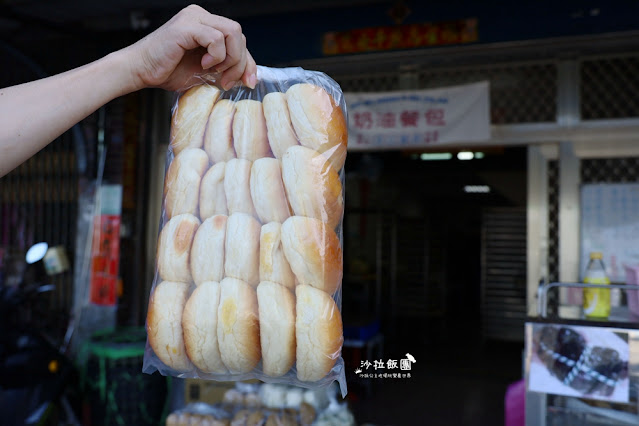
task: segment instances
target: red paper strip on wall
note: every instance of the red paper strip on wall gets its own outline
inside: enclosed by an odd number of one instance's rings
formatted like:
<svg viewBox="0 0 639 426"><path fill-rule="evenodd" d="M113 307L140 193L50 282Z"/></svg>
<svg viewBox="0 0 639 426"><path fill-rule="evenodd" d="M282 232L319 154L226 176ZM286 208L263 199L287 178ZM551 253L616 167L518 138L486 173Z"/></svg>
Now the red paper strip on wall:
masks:
<svg viewBox="0 0 639 426"><path fill-rule="evenodd" d="M323 35L323 55L332 55L414 48L478 42L479 38L477 26L478 22L476 18L433 23L410 24L395 26L373 27L336 32L330 32Z"/></svg>

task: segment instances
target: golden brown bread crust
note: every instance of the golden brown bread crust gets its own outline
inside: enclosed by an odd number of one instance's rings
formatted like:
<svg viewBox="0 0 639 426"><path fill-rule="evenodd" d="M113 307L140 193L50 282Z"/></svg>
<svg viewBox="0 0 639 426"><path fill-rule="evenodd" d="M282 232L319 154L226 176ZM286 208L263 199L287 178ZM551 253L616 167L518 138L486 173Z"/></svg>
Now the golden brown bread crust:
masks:
<svg viewBox="0 0 639 426"><path fill-rule="evenodd" d="M221 295L218 310L218 340L222 359L226 367L233 373L245 373L251 371L258 363L261 357L261 353L257 297L255 289L247 283L237 279L226 277L221 283Z"/></svg>
<svg viewBox="0 0 639 426"><path fill-rule="evenodd" d="M194 290L186 303L182 316L182 327L187 355L193 364L203 372L225 374L227 371L221 359L217 336L217 314L221 291L219 283L209 281L203 283Z"/></svg>
<svg viewBox="0 0 639 426"><path fill-rule="evenodd" d="M329 294L334 294L341 282L343 269L341 244L335 232L324 223L316 219L298 216L292 216L283 223L281 230L281 238L283 250L290 266L300 284L310 285Z"/></svg>
<svg viewBox="0 0 639 426"><path fill-rule="evenodd" d="M221 92L217 87L206 84L202 84L189 89L179 97L177 106L173 112L171 125L170 140L170 146L176 155L184 149L189 147L196 148L201 148L203 144L203 138L207 122L213 106L219 97Z"/></svg>
<svg viewBox="0 0 639 426"><path fill-rule="evenodd" d="M296 284L295 276L284 254L281 241L281 223L275 222L270 222L262 226L260 233L260 258L259 273L260 281L271 281L293 290Z"/></svg>
<svg viewBox="0 0 639 426"><path fill-rule="evenodd" d="M224 186L224 181L226 162L220 162L212 166L205 174L202 178L200 186L200 203L199 208L200 218L203 220L218 214L228 215L228 211L225 191Z"/></svg>
<svg viewBox="0 0 639 426"><path fill-rule="evenodd" d="M245 213L258 218L251 196L250 183L250 177L252 166L252 162L248 160L239 158L233 159L226 163L224 182L224 189L226 196L227 205L229 216L235 213Z"/></svg>
<svg viewBox="0 0 639 426"><path fill-rule="evenodd" d="M290 370L295 360L295 297L291 291L282 285L266 281L262 281L257 287L260 327L260 337L262 352L262 369L265 374L274 377L280 377Z"/></svg>
<svg viewBox="0 0 639 426"><path fill-rule="evenodd" d="M226 234L227 216L223 215L215 215L203 221L196 232L191 245L190 261L190 265L192 277L196 285L209 281L220 282L224 276L225 240Z"/></svg>
<svg viewBox="0 0 639 426"><path fill-rule="evenodd" d="M286 197L284 185L282 180L281 165L280 161L274 158L262 158L253 162L250 174L250 191L253 204L259 219L262 223L275 222L281 223L291 215L290 206Z"/></svg>
<svg viewBox="0 0 639 426"><path fill-rule="evenodd" d="M348 136L347 124L343 112L329 93L321 87L308 83L301 83L291 86L286 92L289 110L292 124L301 145L308 147L324 154L338 173L345 163Z"/></svg>
<svg viewBox="0 0 639 426"><path fill-rule="evenodd" d="M195 148L188 148L183 150L176 156L168 167L164 188L164 205L167 216L170 218L179 214L188 213L196 215L198 211L200 184L202 177L208 169L209 163L208 157L203 150Z"/></svg>
<svg viewBox="0 0 639 426"><path fill-rule="evenodd" d="M296 339L297 343L296 358L297 378L302 381L316 381L325 377L332 368L340 355L343 342L343 332L341 315L337 306L331 296L324 292L313 287L299 284L296 288Z"/></svg>
<svg viewBox="0 0 639 426"><path fill-rule="evenodd" d="M341 181L339 176L322 155L311 149L303 146L293 146L287 150L282 160L282 175L287 197L295 215L315 218L326 222L331 228L335 228L342 218L344 206Z"/></svg>
<svg viewBox="0 0 639 426"><path fill-rule="evenodd" d="M232 136L232 122L235 111L234 102L227 99L220 99L213 107L208 122L204 138L204 148L209 156L212 163L225 162L236 157Z"/></svg>
<svg viewBox="0 0 639 426"><path fill-rule="evenodd" d="M268 141L266 124L263 111L262 102L249 99L245 99L235 102L235 114L233 120L233 141L235 150L237 157L251 161L271 155Z"/></svg>
<svg viewBox="0 0 639 426"><path fill-rule="evenodd" d="M286 151L291 146L298 145L298 140L293 128L288 107L285 93L277 92L272 92L265 95L263 99L263 104L264 114L266 121L268 138L271 149L276 159L281 159Z"/></svg>
<svg viewBox="0 0 639 426"><path fill-rule="evenodd" d="M243 280L255 288L259 283L259 258L260 254L259 245L261 226L259 222L251 216L244 213L236 213L228 217L226 230L225 253L224 266L225 276Z"/></svg>
<svg viewBox="0 0 639 426"><path fill-rule="evenodd" d="M182 214L174 217L167 222L160 233L157 249L157 264L158 272L161 278L168 281L176 281L189 283L192 279L190 269L190 251L192 242L200 223L198 218L190 214Z"/></svg>
<svg viewBox="0 0 639 426"><path fill-rule="evenodd" d="M185 283L164 281L156 286L150 298L147 316L147 331L149 343L155 354L165 365L178 371L188 371L192 366L187 356L182 331L181 320L188 293L189 285Z"/></svg>

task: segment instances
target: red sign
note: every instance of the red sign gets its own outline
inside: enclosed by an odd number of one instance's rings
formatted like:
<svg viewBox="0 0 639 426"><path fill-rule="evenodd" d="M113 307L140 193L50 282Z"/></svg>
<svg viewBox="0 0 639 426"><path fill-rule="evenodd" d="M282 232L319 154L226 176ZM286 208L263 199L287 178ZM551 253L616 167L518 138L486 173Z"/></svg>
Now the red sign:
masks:
<svg viewBox="0 0 639 426"><path fill-rule="evenodd" d="M94 223L91 274L90 301L95 304L102 305L115 305L117 296L116 294L118 278L119 260L120 215L102 215L97 217Z"/></svg>
<svg viewBox="0 0 639 426"><path fill-rule="evenodd" d="M397 26L375 27L336 32L326 33L323 38L323 54L331 55L414 48L468 43L478 41L477 18L461 20L435 23L411 24Z"/></svg>

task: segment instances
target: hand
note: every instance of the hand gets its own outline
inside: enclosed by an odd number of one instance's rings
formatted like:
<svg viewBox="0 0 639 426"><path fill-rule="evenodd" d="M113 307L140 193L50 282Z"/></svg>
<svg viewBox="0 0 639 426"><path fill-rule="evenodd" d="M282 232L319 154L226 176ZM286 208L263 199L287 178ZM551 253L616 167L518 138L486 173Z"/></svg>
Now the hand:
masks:
<svg viewBox="0 0 639 426"><path fill-rule="evenodd" d="M187 87L196 82L194 75L209 70L220 76L217 80L222 88L228 89L239 81L254 89L256 82L256 64L246 48L246 39L239 24L229 19L211 14L199 6L191 5L182 10L160 28L126 49L130 55L130 62L135 85L140 88L147 87L158 87L173 91Z"/></svg>

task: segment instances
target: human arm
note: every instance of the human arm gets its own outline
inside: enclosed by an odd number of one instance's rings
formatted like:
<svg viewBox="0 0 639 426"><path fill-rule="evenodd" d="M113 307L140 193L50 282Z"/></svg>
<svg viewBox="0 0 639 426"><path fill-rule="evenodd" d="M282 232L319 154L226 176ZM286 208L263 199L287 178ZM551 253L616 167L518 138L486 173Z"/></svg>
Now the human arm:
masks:
<svg viewBox="0 0 639 426"><path fill-rule="evenodd" d="M159 87L168 90L178 90L193 82L193 77L196 73L210 70L220 73L219 84L226 89L239 80L249 87L254 87L256 82L256 65L246 47L246 41L239 24L228 19L210 14L198 6L189 6L181 11L160 28L134 44L81 67L51 77L7 88L0 89L0 177L5 175L74 125L108 102L120 96L148 87Z"/></svg>

